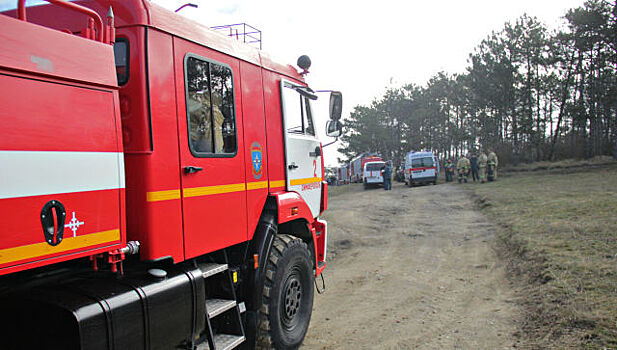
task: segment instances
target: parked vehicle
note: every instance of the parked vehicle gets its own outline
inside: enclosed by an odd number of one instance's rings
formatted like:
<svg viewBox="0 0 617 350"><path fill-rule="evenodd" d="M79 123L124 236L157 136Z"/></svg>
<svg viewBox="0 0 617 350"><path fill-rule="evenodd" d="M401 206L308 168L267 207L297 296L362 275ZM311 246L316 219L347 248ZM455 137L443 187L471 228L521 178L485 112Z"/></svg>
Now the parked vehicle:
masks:
<svg viewBox="0 0 617 350"><path fill-rule="evenodd" d="M352 159L349 164L350 182L357 183L363 183L363 176L364 166L367 162L378 161L382 161L381 157L375 154L367 153L363 153Z"/></svg>
<svg viewBox="0 0 617 350"><path fill-rule="evenodd" d="M144 0L49 1L54 4L25 8L23 0L19 0L17 10L0 14L0 120L0 211L5 215L0 226L0 333L1 349L229 349L242 345L249 347L299 348L306 334L313 306L314 279L326 268L327 223L318 217L327 209L327 193L321 144L315 133L311 101L317 98L298 69L274 62L262 52ZM327 136L340 137L342 94L332 91ZM306 73L310 61L302 57L297 65Z"/></svg>
<svg viewBox="0 0 617 350"><path fill-rule="evenodd" d="M341 185L348 184L349 182L349 175L348 166L346 165L347 166L342 166L338 168L337 169L337 176L338 184Z"/></svg>
<svg viewBox="0 0 617 350"><path fill-rule="evenodd" d="M415 184L432 183L436 185L439 174L439 162L436 156L430 151L414 151L407 153L405 159L405 170L404 174L405 178L405 183L410 187Z"/></svg>
<svg viewBox="0 0 617 350"><path fill-rule="evenodd" d="M382 170L385 166L385 162L381 161L371 161L364 164L363 177L363 185L365 190L370 186L374 186L383 185L384 181Z"/></svg>

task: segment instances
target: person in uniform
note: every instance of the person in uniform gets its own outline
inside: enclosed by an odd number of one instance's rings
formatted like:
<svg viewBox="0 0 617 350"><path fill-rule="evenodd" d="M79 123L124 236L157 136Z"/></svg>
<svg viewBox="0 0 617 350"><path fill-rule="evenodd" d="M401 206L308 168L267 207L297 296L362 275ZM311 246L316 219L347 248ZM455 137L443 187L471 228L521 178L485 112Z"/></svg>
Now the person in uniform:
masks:
<svg viewBox="0 0 617 350"><path fill-rule="evenodd" d="M445 174L446 182L451 182L453 181L454 169L455 167L451 159L447 159L445 164L444 166L445 170Z"/></svg>
<svg viewBox="0 0 617 350"><path fill-rule="evenodd" d="M473 183L479 180L479 176L478 171L479 171L478 162L478 158L475 152L471 154L470 159L470 165Z"/></svg>
<svg viewBox="0 0 617 350"><path fill-rule="evenodd" d="M391 190L392 172L392 167L390 161L389 161L387 162L386 162L385 166L382 171L383 180L383 184L384 190Z"/></svg>
<svg viewBox="0 0 617 350"><path fill-rule="evenodd" d="M489 150L488 159L488 166L492 166L493 178L493 180L496 180L497 178L498 158L496 154L493 150Z"/></svg>
<svg viewBox="0 0 617 350"><path fill-rule="evenodd" d="M485 183L486 179L486 171L488 159L486 153L485 155L484 151L480 151L480 154L478 158L478 172L479 178L481 183Z"/></svg>
<svg viewBox="0 0 617 350"><path fill-rule="evenodd" d="M470 162L468 158L464 155L460 157L457 163L458 181L460 183L464 181L466 183L468 182L467 179L470 169Z"/></svg>

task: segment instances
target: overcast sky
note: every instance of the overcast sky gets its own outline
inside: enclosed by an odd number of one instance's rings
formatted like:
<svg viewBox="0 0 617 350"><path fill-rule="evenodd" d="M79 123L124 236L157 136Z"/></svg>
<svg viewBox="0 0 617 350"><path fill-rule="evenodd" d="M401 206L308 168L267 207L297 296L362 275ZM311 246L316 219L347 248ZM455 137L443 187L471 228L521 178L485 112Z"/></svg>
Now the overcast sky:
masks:
<svg viewBox="0 0 617 350"><path fill-rule="evenodd" d="M383 94L388 86L398 86L408 83L422 85L437 72L459 73L465 70L468 56L479 43L493 31L500 31L508 20L512 22L525 13L537 17L554 30L563 24L563 16L568 9L582 5L584 0L466 0L420 1L411 0L351 1L322 0L304 1L274 0L263 1L245 0L217 1L193 0L200 8L186 8L179 12L208 26L245 22L263 31L263 49L282 62L295 64L298 56L308 54L313 63L306 80L315 89L334 89L342 91L344 96L344 117L349 115L355 105L366 105ZM336 165L336 144L324 150L327 165ZM170 9L176 9L187 1L158 0L154 1ZM321 121L325 121L327 115L320 115ZM326 107L315 106L325 112Z"/></svg>
<svg viewBox="0 0 617 350"><path fill-rule="evenodd" d="M366 105L383 94L388 86L398 86L408 83L424 85L429 78L439 71L451 73L464 72L468 56L479 43L493 31L500 31L507 20L512 22L525 13L537 17L551 29L557 29L563 22L562 18L568 9L582 5L584 0L461 0L424 1L408 0L352 1L321 0L305 1L281 0L227 0L223 1L203 0L189 0L200 8L185 8L179 13L208 26L245 22L263 31L263 49L282 63L295 64L298 56L308 54L313 63L306 80L315 89L333 89L342 91L344 96L344 118L357 105ZM324 150L327 165L336 165L336 144ZM182 0L154 0L172 11L188 1ZM17 0L0 0L0 8L15 7ZM323 114L316 121L322 134L327 116ZM319 103L315 108L326 113L327 106ZM40 2L32 0L27 4ZM324 142L329 141L322 135Z"/></svg>

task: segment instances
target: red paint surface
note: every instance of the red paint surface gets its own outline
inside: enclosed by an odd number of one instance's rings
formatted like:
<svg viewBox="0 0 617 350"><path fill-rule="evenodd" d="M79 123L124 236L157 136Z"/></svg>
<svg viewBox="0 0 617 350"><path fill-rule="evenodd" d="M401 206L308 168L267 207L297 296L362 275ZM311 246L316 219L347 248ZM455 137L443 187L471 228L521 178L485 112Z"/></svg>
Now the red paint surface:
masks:
<svg viewBox="0 0 617 350"><path fill-rule="evenodd" d="M0 75L0 86L7 101L0 110L3 120L15 121L0 126L0 150L69 150L74 151L125 152L126 190L100 191L55 196L72 208L79 207L78 218L101 231L120 227L122 240L111 248L87 247L72 254L63 254L46 261L28 263L2 270L1 274L114 249L128 240L138 240L141 244L140 258L147 260L170 257L177 262L248 240L252 237L267 197L276 197L280 223L303 218L314 234L311 224L314 220L308 207L297 193L286 193L281 186L202 196L146 202L148 192L176 190L232 184L285 180L285 163L279 80L283 78L305 85L294 66L277 64L265 53L214 32L196 23L142 0L98 0L77 2L91 8L104 17L112 4L119 37L128 39L130 47L130 80L117 91L112 47L51 29L66 29L79 34L86 26L86 17L54 6L39 6L28 9L28 20L48 28L0 16L4 54L0 59L0 69L14 76ZM188 145L184 75L184 57L188 52L231 66L234 76L237 147L237 155L229 158L196 158L190 152ZM0 201L0 210L13 211L16 217L27 219L47 196ZM0 246L34 243L42 232L39 220L29 219L25 235L2 235ZM255 141L262 147L262 176L258 179L253 176L249 149ZM25 58L34 49L53 62L54 71L44 71ZM183 174L182 168L189 165L202 167L204 171L188 175ZM2 226L10 231L20 230L13 222ZM29 74L46 82L19 78ZM291 207L298 207L298 215L291 215ZM324 186L323 201L325 211L327 192Z"/></svg>
<svg viewBox="0 0 617 350"><path fill-rule="evenodd" d="M169 35L148 28L147 58L149 71L145 72L145 67L131 68L130 84L145 86L145 74L149 74L149 82L151 101L153 152L128 152L125 157L126 173L128 239L141 241L140 257L145 260L152 260L171 256L176 263L185 260L182 225L182 208L180 199L176 199L157 202L146 202L147 191L180 190L180 164L178 150L179 146L176 117L177 110L172 39ZM133 125L135 133L140 133L142 139L151 137L147 109L143 109L135 117L141 120ZM142 93L139 87L136 96L128 95L139 103ZM145 52L145 42L139 42L137 46L138 52ZM131 75L134 71L141 72L143 68L144 74ZM135 90L127 86L127 95Z"/></svg>
<svg viewBox="0 0 617 350"><path fill-rule="evenodd" d="M240 61L240 69L239 74L241 82L241 86L237 87L237 91L241 93L244 135L244 145L245 151L244 158L246 183L255 182L268 181L269 177L268 166L268 158L266 134L266 122L264 106L263 84L260 67L246 62ZM246 192L247 214L247 235L246 239L251 239L254 233L265 203L268 192L267 186L264 188L249 190ZM254 174L250 148L256 143L258 144L262 151L262 155L261 170L259 174Z"/></svg>
<svg viewBox="0 0 617 350"><path fill-rule="evenodd" d="M241 107L241 89L239 61L233 58L184 40L174 37L174 59L176 78L177 106L180 161L180 169L189 166L202 167L203 171L191 174L182 174L181 185L183 189L201 187L245 183L245 147L244 139L243 128L243 111ZM187 53L205 57L212 61L221 63L230 67L233 73L235 97L235 110L237 141L237 153L231 157L216 157L200 158L192 155L189 148L184 77L184 61ZM221 194L184 198L182 203L183 213L185 259L205 254L247 240L246 196L244 192L233 192Z"/></svg>
<svg viewBox="0 0 617 350"><path fill-rule="evenodd" d="M1 63L4 69L21 72L31 72L43 76L64 79L72 81L111 87L116 85L115 63L111 46L92 40L88 40L30 23L11 18L0 14L0 42L2 42L2 54Z"/></svg>
<svg viewBox="0 0 617 350"><path fill-rule="evenodd" d="M0 126L0 150L39 151L108 152L122 152L122 141L120 130L119 97L115 85L116 79L114 59L111 46L70 35L0 15L0 38L3 43L3 53L0 57L0 118L3 122ZM85 223L77 230L76 235L82 235L117 229L121 236L117 242L86 246L74 250L7 263L0 267L0 274L51 264L99 252L110 251L124 244L126 239L124 215L124 189L65 193L4 199L0 200L0 209L5 215L1 225L0 250L45 242L40 216L43 205L51 200L58 200L64 205L66 212L65 224L70 221L74 211L78 220ZM70 237L74 234L69 228L65 228L63 237ZM19 168L3 170L20 172ZM66 172L70 174L71 169L67 167Z"/></svg>

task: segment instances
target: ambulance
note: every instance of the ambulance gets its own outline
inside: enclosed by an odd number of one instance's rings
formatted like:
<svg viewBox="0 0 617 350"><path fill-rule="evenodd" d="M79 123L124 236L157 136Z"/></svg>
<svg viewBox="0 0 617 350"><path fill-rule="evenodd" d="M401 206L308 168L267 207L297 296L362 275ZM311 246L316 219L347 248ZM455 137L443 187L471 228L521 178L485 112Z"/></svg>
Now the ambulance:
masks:
<svg viewBox="0 0 617 350"><path fill-rule="evenodd" d="M407 153L405 158L404 171L404 182L410 187L416 184L432 183L436 185L439 174L439 162L437 157L430 151L414 151Z"/></svg>
<svg viewBox="0 0 617 350"><path fill-rule="evenodd" d="M372 161L364 164L363 171L363 185L365 190L371 186L376 186L383 185L384 180L383 175L381 171L385 166L385 161Z"/></svg>

